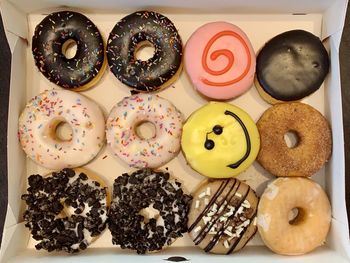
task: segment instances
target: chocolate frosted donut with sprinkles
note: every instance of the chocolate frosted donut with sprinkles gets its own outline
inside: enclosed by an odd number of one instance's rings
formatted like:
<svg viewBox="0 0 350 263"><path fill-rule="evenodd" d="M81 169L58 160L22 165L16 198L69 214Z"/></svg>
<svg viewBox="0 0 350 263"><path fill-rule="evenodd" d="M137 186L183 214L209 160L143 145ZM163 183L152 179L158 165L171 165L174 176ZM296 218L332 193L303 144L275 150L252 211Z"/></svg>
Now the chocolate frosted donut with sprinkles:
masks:
<svg viewBox="0 0 350 263"><path fill-rule="evenodd" d="M183 116L172 103L167 100L156 95L144 94L137 94L125 98L114 106L109 115L106 125L106 136L109 147L113 154L127 163L130 167L141 168L156 168L161 166L168 162L176 156L180 149L180 141L182 132ZM153 136L149 138L145 138L137 132L137 127L146 122L152 123L155 129Z"/></svg>
<svg viewBox="0 0 350 263"><path fill-rule="evenodd" d="M193 199L188 218L188 231L195 244L201 248L206 252L217 254L229 254L237 251L243 248L254 235L257 231L256 218L258 199L254 191L246 184L236 179L227 179L225 180L209 180L200 185L193 195Z"/></svg>
<svg viewBox="0 0 350 263"><path fill-rule="evenodd" d="M78 93L66 90L53 90L46 91L34 97L28 102L19 119L18 134L21 145L27 156L39 165L53 170L58 169L78 167L87 163L96 156L104 144L105 135L104 131L105 125L103 113L96 103L84 96ZM67 125L70 129L70 134L66 137L57 130L60 125Z"/></svg>
<svg viewBox="0 0 350 263"><path fill-rule="evenodd" d="M57 85L70 90L79 91L87 89L95 85L102 76L107 63L105 57L105 50L103 40L101 34L95 24L85 16L79 13L70 11L62 11L49 14L36 26L34 35L32 39L32 51L36 65L42 74L49 80ZM70 58L66 53L68 49L74 42L77 48L74 56Z"/></svg>
<svg viewBox="0 0 350 263"><path fill-rule="evenodd" d="M140 254L154 251L158 251L172 244L177 238L182 236L187 230L187 216L190 202L192 197L184 192L181 187L181 183L170 177L169 172L156 171L149 169L142 169L129 174L124 174L115 179L113 187L113 197L109 214L109 230L111 231L113 244L120 245L122 249L130 249L135 250Z"/></svg>
<svg viewBox="0 0 350 263"><path fill-rule="evenodd" d="M171 85L177 78L182 68L182 55L183 49L181 39L175 26L168 18L158 13L149 11L138 11L127 16L120 20L115 26L109 36L107 44L107 53L108 63L112 72L121 82L130 87L141 92L146 92L155 91ZM155 50L153 56L145 61L136 58L136 53L140 47L145 45L152 45Z"/></svg>

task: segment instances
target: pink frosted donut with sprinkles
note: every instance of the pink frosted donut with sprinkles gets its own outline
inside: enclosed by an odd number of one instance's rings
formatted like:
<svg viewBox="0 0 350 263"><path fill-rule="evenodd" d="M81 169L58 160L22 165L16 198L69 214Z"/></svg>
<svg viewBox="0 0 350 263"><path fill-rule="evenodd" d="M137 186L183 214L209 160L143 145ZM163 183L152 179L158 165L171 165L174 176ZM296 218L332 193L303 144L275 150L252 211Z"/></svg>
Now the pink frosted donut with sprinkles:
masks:
<svg viewBox="0 0 350 263"><path fill-rule="evenodd" d="M98 154L104 143L105 134L104 129L105 125L103 113L97 104L86 97L75 92L64 90L53 90L46 91L34 97L28 102L19 119L19 123L18 134L21 145L27 156L39 165L51 169L55 169L72 168L81 166L89 162ZM68 124L71 130L70 138L62 138L57 131L57 127L64 123Z"/></svg>
<svg viewBox="0 0 350 263"><path fill-rule="evenodd" d="M114 155L126 162L130 167L141 168L156 168L161 166L168 162L176 156L180 149L180 141L182 132L183 116L172 103L167 100L156 95L138 94L125 98L117 103L111 111L107 120L106 131L107 143ZM155 133L153 137L147 139L140 137L136 130L139 125L145 122L149 122L153 124L155 128Z"/></svg>

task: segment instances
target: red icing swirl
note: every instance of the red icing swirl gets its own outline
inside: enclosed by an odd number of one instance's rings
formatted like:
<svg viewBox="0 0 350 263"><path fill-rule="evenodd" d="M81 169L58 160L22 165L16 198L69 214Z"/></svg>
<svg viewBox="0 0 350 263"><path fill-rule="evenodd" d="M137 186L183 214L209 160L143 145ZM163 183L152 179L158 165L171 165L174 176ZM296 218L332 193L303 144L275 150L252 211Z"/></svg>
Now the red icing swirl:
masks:
<svg viewBox="0 0 350 263"><path fill-rule="evenodd" d="M205 47L202 57L202 65L205 71L210 74L214 76L219 76L225 74L233 67L235 58L233 52L227 49L222 49L216 50L210 54L210 59L214 61L220 56L224 56L228 59L228 63L223 69L219 70L212 69L208 66L207 61L209 51L212 45L220 38L224 36L231 36L239 40L243 46L247 57L247 64L243 72L237 77L231 80L223 82L217 82L209 80L205 78L202 79L202 82L208 85L213 86L226 86L231 85L243 79L247 75L251 65L251 59L250 50L245 40L242 36L235 32L226 30L227 31L222 31L213 36L209 41Z"/></svg>

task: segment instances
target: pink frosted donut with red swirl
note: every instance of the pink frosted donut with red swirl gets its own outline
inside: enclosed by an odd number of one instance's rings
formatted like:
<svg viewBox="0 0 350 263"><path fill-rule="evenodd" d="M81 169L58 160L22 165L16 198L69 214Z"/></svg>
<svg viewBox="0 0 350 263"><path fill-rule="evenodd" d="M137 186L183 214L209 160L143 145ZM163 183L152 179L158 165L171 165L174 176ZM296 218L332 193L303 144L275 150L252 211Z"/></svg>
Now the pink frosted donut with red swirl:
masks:
<svg viewBox="0 0 350 263"><path fill-rule="evenodd" d="M208 98L220 100L227 100L238 96L244 93L252 86L255 72L256 58L253 48L247 36L241 29L234 25L226 22L213 22L204 25L197 29L191 36L186 45L184 57L184 65L190 79L195 89L200 93Z"/></svg>

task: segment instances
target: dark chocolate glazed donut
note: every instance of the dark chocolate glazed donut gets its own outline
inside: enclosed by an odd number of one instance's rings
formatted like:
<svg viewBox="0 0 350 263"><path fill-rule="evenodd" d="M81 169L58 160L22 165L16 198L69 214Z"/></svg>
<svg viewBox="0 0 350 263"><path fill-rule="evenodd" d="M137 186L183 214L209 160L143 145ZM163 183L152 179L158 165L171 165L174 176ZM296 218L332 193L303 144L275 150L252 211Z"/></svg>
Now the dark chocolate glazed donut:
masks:
<svg viewBox="0 0 350 263"><path fill-rule="evenodd" d="M114 75L123 83L141 92L155 91L167 85L170 85L169 80L171 80L181 68L182 56L182 44L181 39L173 23L166 17L155 12L143 11L138 11L123 18L117 23L110 34L107 45L107 57L110 68ZM145 61L140 60L135 58L135 53L144 42L148 42L154 46L155 50L153 57Z"/></svg>
<svg viewBox="0 0 350 263"><path fill-rule="evenodd" d="M79 13L67 11L53 13L44 18L36 28L32 41L32 50L36 65L46 78L52 82L66 89L84 89L90 87L90 83L99 73L103 67L105 55L104 54L104 46L102 37L99 31L92 21L85 16ZM64 55L62 50L66 41L75 41L77 45L77 50L75 56L69 59Z"/></svg>
<svg viewBox="0 0 350 263"><path fill-rule="evenodd" d="M299 100L311 94L317 90L325 79L329 69L329 60L327 52L319 38L308 32L301 30L292 30L276 36L266 43L259 53L257 57L256 75L258 83L265 92L276 100L285 101L292 101Z"/></svg>

